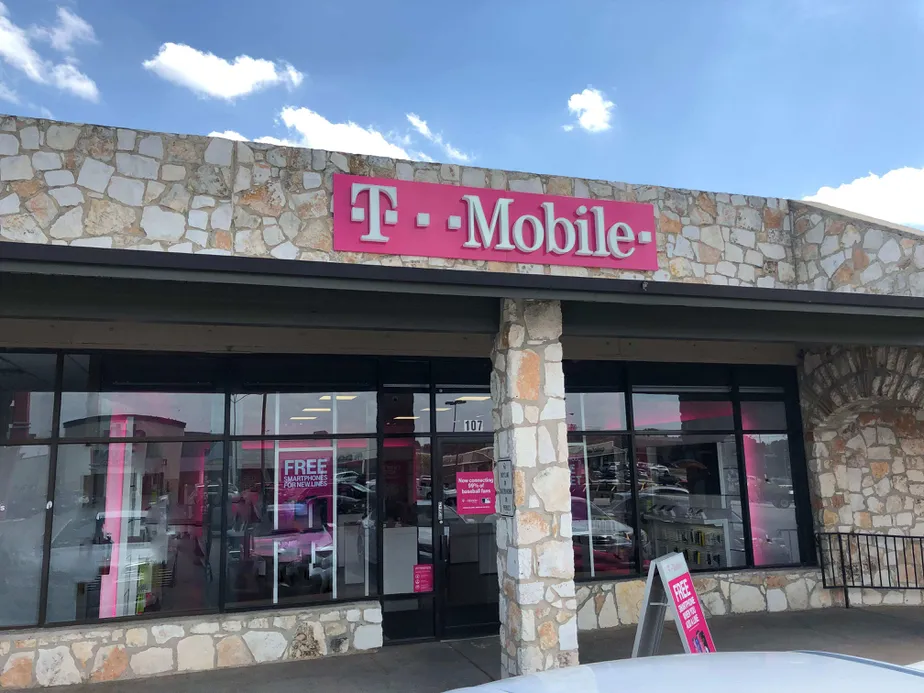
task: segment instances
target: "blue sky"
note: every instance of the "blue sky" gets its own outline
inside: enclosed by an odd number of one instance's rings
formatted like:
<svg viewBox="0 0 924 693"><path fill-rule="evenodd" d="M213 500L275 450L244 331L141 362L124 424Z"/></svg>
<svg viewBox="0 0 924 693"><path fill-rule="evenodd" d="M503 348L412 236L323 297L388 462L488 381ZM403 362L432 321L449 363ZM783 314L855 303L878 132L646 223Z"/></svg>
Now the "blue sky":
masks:
<svg viewBox="0 0 924 693"><path fill-rule="evenodd" d="M924 0L469 0L465 2L337 0L160 0L144 3L126 0L2 0L0 23L0 111L179 133L236 133L251 140L266 137L304 145L564 175L793 198L808 196L901 223L924 224Z"/></svg>

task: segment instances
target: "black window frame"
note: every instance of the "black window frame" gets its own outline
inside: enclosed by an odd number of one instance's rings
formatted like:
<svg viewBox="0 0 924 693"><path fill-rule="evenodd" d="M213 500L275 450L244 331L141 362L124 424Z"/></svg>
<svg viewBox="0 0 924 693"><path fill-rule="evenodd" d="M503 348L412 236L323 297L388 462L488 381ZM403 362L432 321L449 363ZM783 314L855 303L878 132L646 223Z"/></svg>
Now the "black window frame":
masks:
<svg viewBox="0 0 924 693"><path fill-rule="evenodd" d="M223 444L221 484L228 489L231 445L243 440L375 439L378 468L386 438L427 438L433 451L441 438L482 438L486 433L437 431L436 403L439 390L490 392L491 359L376 356L361 357L278 354L192 354L168 352L82 349L77 350L2 348L0 352L15 354L50 354L56 357L51 437L7 444L49 446L47 499L55 499L59 445L79 443L103 444L111 442L214 442ZM224 427L221 433L183 437L120 438L98 437L66 437L61 435L61 404L65 381L65 360L72 356L120 358L144 364L145 360L188 359L207 364L206 374L193 385L178 383L127 385L125 391L168 392L208 392L224 397ZM742 434L740 418L740 402L751 400L785 401L787 422L786 431L763 431L759 433L786 433L789 442L801 563L796 564L755 566L750 546L746 566L721 569L727 571L809 567L816 566L808 479L795 367L564 360L566 392L624 392L627 429L619 430L568 431L568 436L625 436L633 452L630 470L636 528L640 527L635 438L650 431L635 431L632 393L641 386L672 386L689 387L727 384L734 405L739 473L746 480ZM367 391L376 393L376 430L361 433L339 434L233 435L231 428L231 395L246 392L313 392L321 389L335 392ZM38 620L34 623L0 628L0 632L192 616L263 611L266 605L228 607L227 565L228 493L222 493L218 604L215 608L47 623L47 608L54 507L46 510ZM430 403L430 431L425 433L384 433L382 397L390 390L428 394ZM575 582L610 582L641 577L640 572L625 576L580 577ZM380 561L369 599L384 599ZM307 606L355 601L356 597L334 600L305 600ZM418 373L409 379L422 382L394 382L392 372ZM377 516L382 518L384 495L376 493ZM742 486L742 508L748 508L747 483ZM741 391L748 387L781 389L777 392ZM636 541L635 566L641 566L640 545ZM751 543L750 522L746 522L746 542ZM376 533L381 551L381 525ZM294 368L311 362L314 368ZM252 365L261 364L255 373Z"/></svg>
<svg viewBox="0 0 924 693"><path fill-rule="evenodd" d="M797 377L795 367L710 364L668 364L649 362L633 362L564 361L566 394L624 392L626 430L568 430L569 439L579 437L626 436L631 450L630 473L635 536L639 537L641 523L638 489L636 439L648 435L727 435L735 438L745 549L745 565L720 568L720 572L807 568L817 566L809 490ZM799 543L799 563L755 565L743 439L747 434L770 434L787 435L792 475L797 536ZM672 388L685 393L701 395L703 400L731 401L733 409L733 427L725 430L680 430L636 429L633 395L653 388L668 394ZM786 429L744 430L741 419L742 401L776 401L785 404ZM643 578L641 544L636 538L634 571L627 575L580 576L574 579L578 583L610 582ZM705 569L701 574L718 571Z"/></svg>

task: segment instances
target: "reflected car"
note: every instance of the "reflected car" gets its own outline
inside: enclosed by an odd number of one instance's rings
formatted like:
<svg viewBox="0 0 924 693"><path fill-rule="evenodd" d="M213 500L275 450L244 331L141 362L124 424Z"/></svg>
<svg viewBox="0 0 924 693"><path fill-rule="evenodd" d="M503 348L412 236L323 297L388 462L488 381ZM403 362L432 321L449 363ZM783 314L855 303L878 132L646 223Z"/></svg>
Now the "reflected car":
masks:
<svg viewBox="0 0 924 693"><path fill-rule="evenodd" d="M591 547L593 548L594 565L596 569L609 571L630 570L634 564L635 533L633 528L618 520L614 516L593 503L588 503L584 498L571 496L573 549L575 558L575 569L579 572L590 572L590 565L584 565ZM641 535L643 547L648 545L648 535L642 530Z"/></svg>

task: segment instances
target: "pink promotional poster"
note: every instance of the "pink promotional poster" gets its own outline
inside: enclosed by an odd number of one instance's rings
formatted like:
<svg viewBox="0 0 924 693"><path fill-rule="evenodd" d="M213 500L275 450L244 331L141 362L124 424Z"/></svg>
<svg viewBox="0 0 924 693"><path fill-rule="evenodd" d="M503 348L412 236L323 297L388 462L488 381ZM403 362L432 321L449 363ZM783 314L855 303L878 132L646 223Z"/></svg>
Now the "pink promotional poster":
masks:
<svg viewBox="0 0 924 693"><path fill-rule="evenodd" d="M690 574L686 572L668 583L668 594L673 601L681 620L678 625L692 653L704 653L715 652L715 647Z"/></svg>
<svg viewBox="0 0 924 693"><path fill-rule="evenodd" d="M658 270L654 206L647 204L560 196L336 174L333 182L334 250L339 251L502 262L639 270Z"/></svg>
<svg viewBox="0 0 924 693"><path fill-rule="evenodd" d="M333 459L331 451L310 451L280 450L278 454L279 474L279 504L298 502L304 502L315 497L331 497L333 493ZM332 503L326 503L326 516L322 519L327 522L331 521ZM280 508L280 518L284 514Z"/></svg>
<svg viewBox="0 0 924 693"><path fill-rule="evenodd" d="M457 512L461 515L489 515L495 513L495 498L496 494L493 471L485 472L460 472L456 474Z"/></svg>
<svg viewBox="0 0 924 693"><path fill-rule="evenodd" d="M413 570L413 589L414 593L432 592L434 587L433 572L433 564L415 564Z"/></svg>

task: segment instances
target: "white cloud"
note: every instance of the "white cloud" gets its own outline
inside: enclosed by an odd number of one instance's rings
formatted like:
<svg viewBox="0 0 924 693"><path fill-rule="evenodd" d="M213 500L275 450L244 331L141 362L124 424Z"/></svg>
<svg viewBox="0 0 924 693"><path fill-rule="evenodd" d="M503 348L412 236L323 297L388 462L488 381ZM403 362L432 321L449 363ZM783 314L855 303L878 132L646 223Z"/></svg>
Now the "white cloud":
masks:
<svg viewBox="0 0 924 693"><path fill-rule="evenodd" d="M14 104L19 104L21 101L17 93L11 88L0 81L0 100L2 100Z"/></svg>
<svg viewBox="0 0 924 693"><path fill-rule="evenodd" d="M90 101L98 101L99 91L93 80L78 70L72 58L68 62L59 64L44 59L33 47L26 31L11 21L7 7L0 1L0 58L10 66L21 72L33 82L51 85ZM65 32L65 38L58 38L59 45L64 45L69 50L78 39L73 29L62 30L60 26L49 29L34 29L33 31L44 32L50 37L56 30L60 29ZM68 16L84 24L83 20L69 12L65 11ZM91 33L93 29L86 24ZM62 16L59 11L59 21Z"/></svg>
<svg viewBox="0 0 924 693"><path fill-rule="evenodd" d="M416 153L412 156L408 151L388 139L385 135L371 127L363 127L353 122L335 123L307 108L285 107L279 117L282 122L291 132L294 137L282 139L270 136L259 137L251 141L282 146L295 146L403 159L432 160L421 153ZM250 140L235 130L227 130L223 132L214 131L209 133L209 137L221 137L233 140Z"/></svg>
<svg viewBox="0 0 924 693"><path fill-rule="evenodd" d="M601 132L610 129L611 125L612 111L615 106L613 102L607 100L605 95L602 91L588 87L581 92L572 95L567 102L569 111L577 116L577 123L580 127L589 132ZM564 129L569 132L574 126L565 125Z"/></svg>
<svg viewBox="0 0 924 693"><path fill-rule="evenodd" d="M366 128L353 122L334 123L308 108L299 108L285 107L280 115L282 122L299 136L297 141L300 146L352 153L407 159L412 158L407 151L398 145L388 141L382 133L370 127Z"/></svg>
<svg viewBox="0 0 924 693"><path fill-rule="evenodd" d="M406 117L409 123L416 129L418 133L431 142L441 147L448 157L452 160L462 163L467 163L473 159L470 155L452 146L448 141L444 141L441 135L433 132L429 127L426 121L422 120L416 113L407 113Z"/></svg>
<svg viewBox="0 0 924 693"><path fill-rule="evenodd" d="M834 188L827 186L821 188L813 195L802 198L808 201L814 201L899 224L921 226L924 222L924 168L905 167L889 171L881 176L872 173Z"/></svg>
<svg viewBox="0 0 924 693"><path fill-rule="evenodd" d="M31 31L34 36L40 39L49 41L52 47L64 53L72 53L76 43L96 43L95 32L90 24L66 8L60 7L57 10L58 24L52 27L33 27Z"/></svg>
<svg viewBox="0 0 924 693"><path fill-rule="evenodd" d="M213 131L208 134L208 137L218 138L222 138L237 141L248 141L248 138L237 132L232 130L227 130L223 132Z"/></svg>
<svg viewBox="0 0 924 693"><path fill-rule="evenodd" d="M287 62L276 63L263 59L255 59L246 55L239 55L230 62L211 53L203 52L184 44L164 43L156 56L142 63L143 67L166 80L189 89L202 96L230 100L273 86L284 85L294 89L302 83L304 75Z"/></svg>

